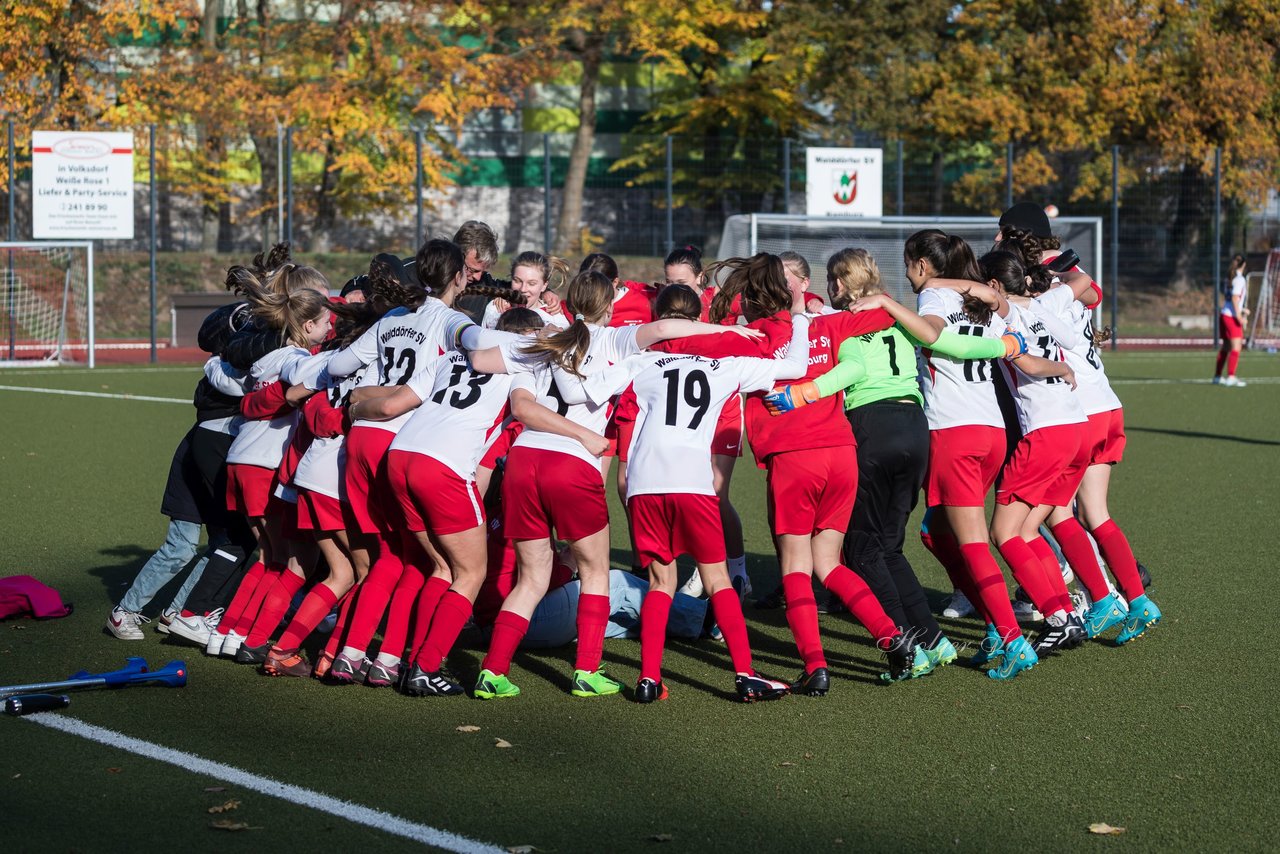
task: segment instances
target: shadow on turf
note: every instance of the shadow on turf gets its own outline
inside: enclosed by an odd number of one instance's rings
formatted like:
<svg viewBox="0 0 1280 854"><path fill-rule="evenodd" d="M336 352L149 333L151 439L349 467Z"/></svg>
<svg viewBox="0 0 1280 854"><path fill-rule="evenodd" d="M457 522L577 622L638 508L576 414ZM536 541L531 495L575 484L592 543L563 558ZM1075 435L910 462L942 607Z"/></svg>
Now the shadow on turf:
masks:
<svg viewBox="0 0 1280 854"><path fill-rule="evenodd" d="M1219 440L1252 445L1271 446L1280 446L1280 441L1257 439L1221 434L1195 431L1155 428L1138 427L1126 424L1125 431L1157 434L1187 438Z"/></svg>
<svg viewBox="0 0 1280 854"><path fill-rule="evenodd" d="M135 544L108 547L100 550L99 554L107 558L120 558L121 562L89 568L87 574L100 579L111 603L116 603L127 590L142 567L155 551Z"/></svg>

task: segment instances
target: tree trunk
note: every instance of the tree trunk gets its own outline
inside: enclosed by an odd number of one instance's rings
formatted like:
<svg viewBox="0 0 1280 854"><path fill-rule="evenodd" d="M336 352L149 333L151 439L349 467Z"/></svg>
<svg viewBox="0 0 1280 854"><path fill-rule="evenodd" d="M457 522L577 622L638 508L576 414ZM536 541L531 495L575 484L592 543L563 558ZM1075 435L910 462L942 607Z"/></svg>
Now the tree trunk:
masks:
<svg viewBox="0 0 1280 854"><path fill-rule="evenodd" d="M260 167L261 182L259 207L261 211L259 221L262 248L266 249L277 242L279 234L278 223L283 200L277 198L279 168L276 137L252 133L251 138Z"/></svg>
<svg viewBox="0 0 1280 854"><path fill-rule="evenodd" d="M597 119L596 94L604 46L604 35L600 33L584 34L581 53L582 77L579 100L579 124L569 158L555 240L555 252L563 254L576 247L582 218L586 174L595 136Z"/></svg>
<svg viewBox="0 0 1280 854"><path fill-rule="evenodd" d="M333 191L340 177L340 171L333 168L336 151L335 143L331 140L326 144L316 203L316 217L313 225L310 252L329 252L333 245L333 232L337 219L337 207Z"/></svg>
<svg viewBox="0 0 1280 854"><path fill-rule="evenodd" d="M1169 284L1176 293L1184 293L1207 280L1206 269L1197 266L1207 258L1211 266L1214 248L1206 255L1205 244L1212 242L1212 232L1206 233L1206 223L1211 227L1211 215L1205 209L1212 199L1211 187L1196 165L1184 163L1179 178L1176 210L1170 233L1170 244L1175 247L1173 271Z"/></svg>
<svg viewBox="0 0 1280 854"><path fill-rule="evenodd" d="M945 187L944 156L941 151L935 151L932 156L932 170L933 178L931 202L931 212L935 215L942 215L945 198Z"/></svg>
<svg viewBox="0 0 1280 854"><path fill-rule="evenodd" d="M201 217L201 252L213 252L218 249L219 237L219 205L214 193L201 192L199 202ZM197 146L206 159L207 172L204 179L208 183L213 183L216 179L222 155L222 140L202 123L196 126ZM201 26L201 46L207 58L211 59L217 53L217 21L221 14L222 0L205 0Z"/></svg>

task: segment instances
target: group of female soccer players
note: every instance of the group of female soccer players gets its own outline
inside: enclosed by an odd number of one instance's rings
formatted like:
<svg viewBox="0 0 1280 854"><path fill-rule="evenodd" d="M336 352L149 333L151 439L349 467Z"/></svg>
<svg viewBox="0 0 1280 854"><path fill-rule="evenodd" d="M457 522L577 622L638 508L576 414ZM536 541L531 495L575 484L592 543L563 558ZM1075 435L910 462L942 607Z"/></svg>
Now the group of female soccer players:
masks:
<svg viewBox="0 0 1280 854"><path fill-rule="evenodd" d="M443 664L470 620L490 630L489 646L472 693L485 699L517 696L510 667L536 606L569 566L580 582L573 695L600 696L622 691L601 665L609 601L610 522L604 485L614 455L636 560L651 580L641 613L640 703L663 699L662 658L680 554L694 558L699 582L684 588L709 597L709 628L726 643L742 701L827 692L831 682L818 628L814 576L862 623L888 658L887 681L922 676L959 656L938 625L902 546L922 486L928 506L924 541L986 623L986 639L974 659L995 679L1009 679L1050 653L1119 627L1120 645L1144 633L1161 615L1145 593L1126 537L1108 514L1106 487L1124 446L1122 411L1101 365L1089 309L1101 296L1096 284L1071 264L1054 265L1060 250L1042 210L1019 204L1004 216L995 249L977 259L963 240L933 230L912 235L903 249L908 278L919 298L915 311L886 297L875 261L860 248L840 251L827 263L828 307L809 293L810 265L796 252L727 260L704 270L698 252L684 248L668 257L665 286L623 281L609 256L591 254L571 277L565 262L530 251L515 257L509 291L476 286L475 255L449 240L429 240L409 265L377 261L348 301L330 300L324 277L277 254L231 270L227 283L249 303L257 324L237 334L235 352L207 363L206 377L220 392L240 397L243 420L227 454L227 506L247 518L260 550L222 613L181 615L207 621L207 652L258 665L266 673L398 687L410 695L462 695ZM756 673L741 605L747 588L742 529L727 494L744 429L755 462L766 471L768 510L786 608L804 670L792 684ZM1022 636L991 542L1046 620L1034 644ZM1076 609L1042 527L1050 532L1090 595L1087 610ZM304 640L336 609L336 625L314 664L300 653ZM454 301L477 294L496 298L467 315ZM281 620L310 577L313 583L286 624ZM995 511L988 525L984 503L995 485ZM383 642L369 649L384 618Z"/></svg>

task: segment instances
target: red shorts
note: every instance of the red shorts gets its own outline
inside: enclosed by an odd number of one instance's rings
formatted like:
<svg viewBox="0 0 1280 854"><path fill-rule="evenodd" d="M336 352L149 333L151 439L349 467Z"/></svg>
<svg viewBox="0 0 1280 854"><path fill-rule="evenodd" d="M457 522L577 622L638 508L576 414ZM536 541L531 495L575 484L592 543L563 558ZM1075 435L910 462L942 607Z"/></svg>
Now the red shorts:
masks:
<svg viewBox="0 0 1280 854"><path fill-rule="evenodd" d="M323 493L313 491L299 487L297 506L297 528L301 530L323 531L327 532L345 530L347 525L341 502L337 499Z"/></svg>
<svg viewBox="0 0 1280 854"><path fill-rule="evenodd" d="M983 425L965 425L930 431L930 459L926 483L926 506L984 507L986 497L999 473L1007 452L1006 431L1002 428Z"/></svg>
<svg viewBox="0 0 1280 854"><path fill-rule="evenodd" d="M851 518L857 490L858 472L856 449L852 444L825 448L789 451L773 454L767 459L767 500L771 528L776 535L810 536L821 530L847 531Z"/></svg>
<svg viewBox="0 0 1280 854"><path fill-rule="evenodd" d="M743 440L743 425L742 400L740 395L736 394L727 399L719 415L711 447L711 454L738 457L742 456Z"/></svg>
<svg viewBox="0 0 1280 854"><path fill-rule="evenodd" d="M712 564L726 561L726 552L718 498L714 495L678 493L674 494L646 494L630 497L627 504L633 536L641 566L646 567L654 563L669 564L682 554L691 555L698 564Z"/></svg>
<svg viewBox="0 0 1280 854"><path fill-rule="evenodd" d="M1034 507L1043 504L1066 506L1070 502L1087 466L1087 451L1084 447L1083 424L1067 424L1036 429L1022 438L1004 468L996 496L997 504L1010 504L1016 499Z"/></svg>
<svg viewBox="0 0 1280 854"><path fill-rule="evenodd" d="M1244 337L1244 332L1240 320L1232 316L1219 314L1221 338L1225 340L1239 339Z"/></svg>
<svg viewBox="0 0 1280 854"><path fill-rule="evenodd" d="M1088 416L1088 422L1085 435L1085 442L1090 452L1089 465L1110 464L1120 463L1127 442L1124 430L1123 409L1117 408Z"/></svg>
<svg viewBox="0 0 1280 854"><path fill-rule="evenodd" d="M393 432L379 428L357 425L349 433L345 442L346 460L344 471L344 482L349 505L359 531L366 534L389 532L391 528L386 512L395 502L386 485L385 461L388 448L395 436Z"/></svg>
<svg viewBox="0 0 1280 854"><path fill-rule="evenodd" d="M617 421L615 424L617 457L621 463L625 463L629 458L629 450L634 432L635 425L635 421Z"/></svg>
<svg viewBox="0 0 1280 854"><path fill-rule="evenodd" d="M511 540L548 539L553 529L560 538L572 541L594 534L608 527L608 510L601 470L578 457L560 452L517 446L508 455L502 489L504 533Z"/></svg>
<svg viewBox="0 0 1280 854"><path fill-rule="evenodd" d="M390 487L398 502L408 530L415 533L428 530L437 535L450 535L482 526L485 522L482 498L474 481L467 481L443 463L428 455L402 450L390 450L387 460L387 470Z"/></svg>
<svg viewBox="0 0 1280 854"><path fill-rule="evenodd" d="M252 518L257 517L265 517L275 483L275 469L249 464L233 464L227 465L227 488L226 497L228 509Z"/></svg>

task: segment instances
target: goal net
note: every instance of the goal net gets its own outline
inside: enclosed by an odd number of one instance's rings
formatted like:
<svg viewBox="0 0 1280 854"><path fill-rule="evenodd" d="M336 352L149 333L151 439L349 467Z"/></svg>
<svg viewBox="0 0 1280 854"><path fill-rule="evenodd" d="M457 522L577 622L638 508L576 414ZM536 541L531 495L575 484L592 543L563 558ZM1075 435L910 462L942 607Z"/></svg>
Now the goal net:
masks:
<svg viewBox="0 0 1280 854"><path fill-rule="evenodd" d="M1269 346L1274 346L1276 337L1280 337L1280 250L1273 249L1269 253L1260 285L1257 291L1257 299L1249 323L1248 346L1253 347L1267 340ZM1249 302L1247 294L1245 304Z"/></svg>
<svg viewBox="0 0 1280 854"><path fill-rule="evenodd" d="M825 266L829 258L839 250L849 247L866 249L877 262L886 291L895 299L901 301L912 295L905 273L902 249L908 237L920 230L933 228L965 238L979 258L991 247L998 230L998 219L977 217L887 217L879 219L770 214L743 214L729 217L724 226L718 258L747 257L761 251L776 253L789 249L804 256L813 269L814 290L824 291ZM1097 217L1059 217L1052 220L1054 231L1064 247L1074 249L1080 257L1079 266L1102 285L1102 219Z"/></svg>
<svg viewBox="0 0 1280 854"><path fill-rule="evenodd" d="M94 367L93 269L92 244L87 242L0 243L0 361L0 365L26 365L77 362Z"/></svg>

